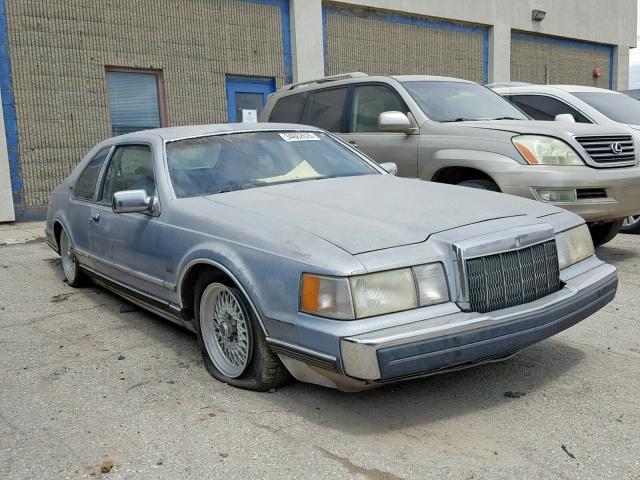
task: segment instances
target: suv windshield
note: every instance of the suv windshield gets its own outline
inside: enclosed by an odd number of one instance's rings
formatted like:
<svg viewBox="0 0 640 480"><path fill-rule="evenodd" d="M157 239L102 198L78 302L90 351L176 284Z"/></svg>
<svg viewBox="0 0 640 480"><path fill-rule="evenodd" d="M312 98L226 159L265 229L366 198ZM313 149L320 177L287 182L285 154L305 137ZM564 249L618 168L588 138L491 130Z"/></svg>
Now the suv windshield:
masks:
<svg viewBox="0 0 640 480"><path fill-rule="evenodd" d="M166 146L167 165L175 193L179 197L191 197L276 184L336 177L364 175L379 173L376 169L354 153L322 132L265 131L206 136L168 142Z"/></svg>
<svg viewBox="0 0 640 480"><path fill-rule="evenodd" d="M403 82L404 86L427 116L431 119L438 122L448 122L482 120L496 120L500 119L527 120L527 116L499 95L489 89L474 83L453 82L445 81L409 81Z"/></svg>
<svg viewBox="0 0 640 480"><path fill-rule="evenodd" d="M627 124L640 125L640 101L634 99L624 94L601 92L572 92L573 95L591 106L612 120L621 123Z"/></svg>

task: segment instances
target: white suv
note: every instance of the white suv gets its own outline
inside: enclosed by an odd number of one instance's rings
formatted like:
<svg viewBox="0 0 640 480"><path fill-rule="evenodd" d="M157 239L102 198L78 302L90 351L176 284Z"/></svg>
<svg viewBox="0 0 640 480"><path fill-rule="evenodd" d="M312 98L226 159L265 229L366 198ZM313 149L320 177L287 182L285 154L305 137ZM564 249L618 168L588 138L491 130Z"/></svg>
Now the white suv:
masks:
<svg viewBox="0 0 640 480"><path fill-rule="evenodd" d="M634 136L636 143L640 144L640 101L621 93L601 88L573 85L538 85L518 83L505 83L488 86L536 120L548 120L571 121L582 123L591 123L601 125L615 125L623 128ZM640 211L638 215L631 216L625 219L622 230L631 233L640 233Z"/></svg>

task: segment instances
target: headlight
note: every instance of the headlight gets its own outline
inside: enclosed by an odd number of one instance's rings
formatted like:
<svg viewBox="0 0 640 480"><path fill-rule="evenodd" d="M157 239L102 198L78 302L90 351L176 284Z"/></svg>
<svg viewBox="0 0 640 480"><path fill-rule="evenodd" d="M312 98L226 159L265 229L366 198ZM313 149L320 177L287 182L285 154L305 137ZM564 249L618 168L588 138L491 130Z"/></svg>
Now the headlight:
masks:
<svg viewBox="0 0 640 480"><path fill-rule="evenodd" d="M556 241L558 252L559 265L560 269L566 268L595 254L591 236L588 227L584 224L580 226L560 233L556 235Z"/></svg>
<svg viewBox="0 0 640 480"><path fill-rule="evenodd" d="M521 135L513 138L512 141L514 145L529 164L555 165L568 166L584 165L584 162L573 148L563 141L550 137L534 135Z"/></svg>
<svg viewBox="0 0 640 480"><path fill-rule="evenodd" d="M300 299L300 310L306 313L337 319L351 319L368 317L417 308L449 301L448 289L443 267L439 262L410 268L406 268L376 273L353 276L348 278L321 276L305 273L302 277Z"/></svg>

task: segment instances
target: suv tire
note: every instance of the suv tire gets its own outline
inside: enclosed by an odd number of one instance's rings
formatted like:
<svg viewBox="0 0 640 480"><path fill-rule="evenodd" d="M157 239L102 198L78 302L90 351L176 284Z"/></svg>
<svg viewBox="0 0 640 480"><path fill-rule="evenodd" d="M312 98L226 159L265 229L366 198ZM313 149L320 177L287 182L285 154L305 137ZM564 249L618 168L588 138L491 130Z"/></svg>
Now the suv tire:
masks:
<svg viewBox="0 0 640 480"><path fill-rule="evenodd" d="M600 246L609 242L620 232L623 223L623 219L613 221L588 225L592 238L595 247Z"/></svg>
<svg viewBox="0 0 640 480"><path fill-rule="evenodd" d="M633 233L640 234L640 215L633 215L635 216L630 216L625 219L622 227L620 232L627 233Z"/></svg>
<svg viewBox="0 0 640 480"><path fill-rule="evenodd" d="M499 188L493 181L484 179L477 179L473 180L466 180L459 183L456 185L460 186L479 189L491 191L496 192L500 192Z"/></svg>

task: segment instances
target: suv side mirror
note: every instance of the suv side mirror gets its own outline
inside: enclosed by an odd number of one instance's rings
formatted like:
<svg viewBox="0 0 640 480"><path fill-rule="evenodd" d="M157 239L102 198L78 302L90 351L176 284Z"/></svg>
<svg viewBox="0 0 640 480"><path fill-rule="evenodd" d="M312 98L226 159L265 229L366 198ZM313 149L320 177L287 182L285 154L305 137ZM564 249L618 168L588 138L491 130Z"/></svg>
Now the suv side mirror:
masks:
<svg viewBox="0 0 640 480"><path fill-rule="evenodd" d="M138 189L136 190L129 190L114 192L112 199L112 210L117 213L124 213L147 212L151 211L153 206L153 197L149 196L144 189Z"/></svg>
<svg viewBox="0 0 640 480"><path fill-rule="evenodd" d="M554 120L557 121L572 123L575 123L576 121L572 114L565 113L563 114L559 114L554 117Z"/></svg>
<svg viewBox="0 0 640 480"><path fill-rule="evenodd" d="M378 165L388 173L392 175L396 175L398 170L397 164L393 162L386 162Z"/></svg>
<svg viewBox="0 0 640 480"><path fill-rule="evenodd" d="M404 113L397 111L388 111L380 113L378 120L378 127L379 131L384 132L409 133L412 131L411 123L408 117Z"/></svg>

